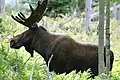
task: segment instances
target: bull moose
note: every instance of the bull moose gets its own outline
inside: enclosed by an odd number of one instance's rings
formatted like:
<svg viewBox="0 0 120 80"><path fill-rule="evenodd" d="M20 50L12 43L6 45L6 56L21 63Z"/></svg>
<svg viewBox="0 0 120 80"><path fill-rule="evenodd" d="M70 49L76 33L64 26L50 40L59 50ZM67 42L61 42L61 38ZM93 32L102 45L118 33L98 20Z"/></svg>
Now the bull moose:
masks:
<svg viewBox="0 0 120 80"><path fill-rule="evenodd" d="M42 18L47 6L48 0L41 1L43 2L38 1L38 5L36 9L34 10L30 4L30 8L32 12L31 14L27 19L22 12L18 13L18 16L13 16L12 14L12 18L16 21L28 27L29 29L24 32L23 33L13 37L10 42L10 47L16 49L18 49L22 47L23 46L25 47L26 51L30 53L32 58L33 56L34 51L38 52L44 59L46 61L46 65L47 64L50 58L51 60L49 64L49 71L53 71L59 74L66 72L67 73L71 72L72 70L76 70L76 72L80 71L81 70L82 72L90 68L93 75L98 75L98 47L97 45L89 44L85 44L77 42L68 35L64 34L57 34L51 33L48 31L42 26L38 26L37 22L39 22ZM114 56L112 51L110 51L110 70L112 69L112 65L114 60ZM53 55L53 57L51 59L51 56ZM106 62L105 60L104 62Z"/></svg>

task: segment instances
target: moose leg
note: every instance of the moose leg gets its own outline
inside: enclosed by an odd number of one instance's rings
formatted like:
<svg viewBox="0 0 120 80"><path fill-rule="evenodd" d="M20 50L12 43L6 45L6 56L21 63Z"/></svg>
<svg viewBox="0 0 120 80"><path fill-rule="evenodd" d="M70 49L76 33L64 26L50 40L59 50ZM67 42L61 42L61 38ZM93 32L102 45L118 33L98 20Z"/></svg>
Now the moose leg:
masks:
<svg viewBox="0 0 120 80"><path fill-rule="evenodd" d="M71 67L68 60L70 59L67 59L71 56L69 56L71 48L70 50L71 46L72 45L68 42L70 41L64 40L61 41L56 42L51 46L51 50L50 51L52 55L53 53L53 57L50 63L50 68L49 66L50 70L56 71L54 72L58 73L62 73L65 72L70 73L68 72L72 71L72 65ZM70 66L67 66L68 65Z"/></svg>

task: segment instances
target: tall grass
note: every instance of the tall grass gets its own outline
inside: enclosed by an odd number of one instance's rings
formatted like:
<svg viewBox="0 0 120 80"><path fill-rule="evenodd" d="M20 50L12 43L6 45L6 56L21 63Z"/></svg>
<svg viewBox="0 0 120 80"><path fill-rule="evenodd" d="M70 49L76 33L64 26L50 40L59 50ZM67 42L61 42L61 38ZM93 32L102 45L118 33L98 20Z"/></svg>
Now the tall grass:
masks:
<svg viewBox="0 0 120 80"><path fill-rule="evenodd" d="M25 51L24 47L18 50L11 49L9 46L9 41L11 37L20 33L22 32L20 31L25 31L27 28L24 26L14 21L8 16L0 16L0 17L2 20L0 23L0 28L2 36L0 38L0 80L120 80L120 53L119 55L120 49L120 22L113 19L111 19L111 48L115 55L115 60L113 65L113 69L111 73L109 75L103 74L99 76L96 76L95 79L89 78L90 76L89 70L83 73L80 72L76 74L74 70L70 73L66 75L65 74L65 73L58 75L57 75L53 72L49 72L47 66L43 63L45 63L44 59L37 53L35 51L35 55L34 58L29 58L30 56L30 54ZM83 18L79 19L77 19L69 15L63 15L62 14L63 18L58 17L56 18L43 17L43 21L42 19L39 23L39 25L44 25L46 29L50 31L50 32L59 33L64 33L69 35L75 39L76 41L89 43L96 44L97 44L98 40L97 29L98 22L95 22L91 23L92 31L91 35L86 35L85 32L84 20Z"/></svg>

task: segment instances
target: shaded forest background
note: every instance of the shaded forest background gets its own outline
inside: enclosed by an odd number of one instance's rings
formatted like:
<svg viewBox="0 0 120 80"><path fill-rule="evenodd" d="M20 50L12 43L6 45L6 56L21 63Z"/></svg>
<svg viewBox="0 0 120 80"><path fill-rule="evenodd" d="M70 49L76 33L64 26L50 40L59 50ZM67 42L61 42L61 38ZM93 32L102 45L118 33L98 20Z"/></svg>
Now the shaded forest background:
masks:
<svg viewBox="0 0 120 80"><path fill-rule="evenodd" d="M49 0L49 3L46 15L47 15L51 13L53 17L54 16L58 14L61 14L72 13L76 10L74 9L77 8L77 10L80 14L81 13L85 11L85 5L86 1L84 0ZM36 4L38 0L0 0L0 1L4 3L1 3L1 7L2 5L5 6L5 12L10 13L14 10L15 11L23 11L21 12L26 11L24 12L28 11L29 11L29 4L30 4L35 7L36 5L34 4ZM93 0L92 7L93 8L98 7L98 0ZM111 5L112 7L114 3L119 4L120 2L120 0L111 0Z"/></svg>

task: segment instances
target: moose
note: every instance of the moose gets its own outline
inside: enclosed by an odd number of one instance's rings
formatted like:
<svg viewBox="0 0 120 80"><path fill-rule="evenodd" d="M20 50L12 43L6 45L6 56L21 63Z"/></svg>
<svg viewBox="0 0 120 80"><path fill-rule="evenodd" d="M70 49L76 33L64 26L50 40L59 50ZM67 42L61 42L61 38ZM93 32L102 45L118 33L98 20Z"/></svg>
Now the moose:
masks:
<svg viewBox="0 0 120 80"><path fill-rule="evenodd" d="M98 75L98 45L80 43L71 38L69 35L65 34L58 34L52 33L48 31L42 26L38 26L38 24L37 24L42 18L46 9L48 2L48 0L43 0L42 2L38 1L38 4L35 10L33 9L31 5L30 4L30 8L32 12L28 18L26 18L22 12L18 13L18 16L11 16L14 20L27 27L28 27L28 30L27 30L21 34L18 35L13 37L10 41L10 47L16 49L20 49L23 45L28 53L29 52L31 55L32 58L33 56L34 51L38 52L44 59L47 65L48 65L48 61L49 63L49 70L50 72L53 71L57 74L66 73L66 74L72 71L72 70L76 70L76 72L82 71L81 72L88 70L90 68L91 71L94 76ZM114 56L112 51L110 51L110 70L112 70L112 65L114 60ZM103 61L106 62L106 60ZM52 58L50 57L52 56ZM51 60L49 59L51 58ZM104 51L105 53L105 50ZM49 61L50 60L50 63Z"/></svg>

